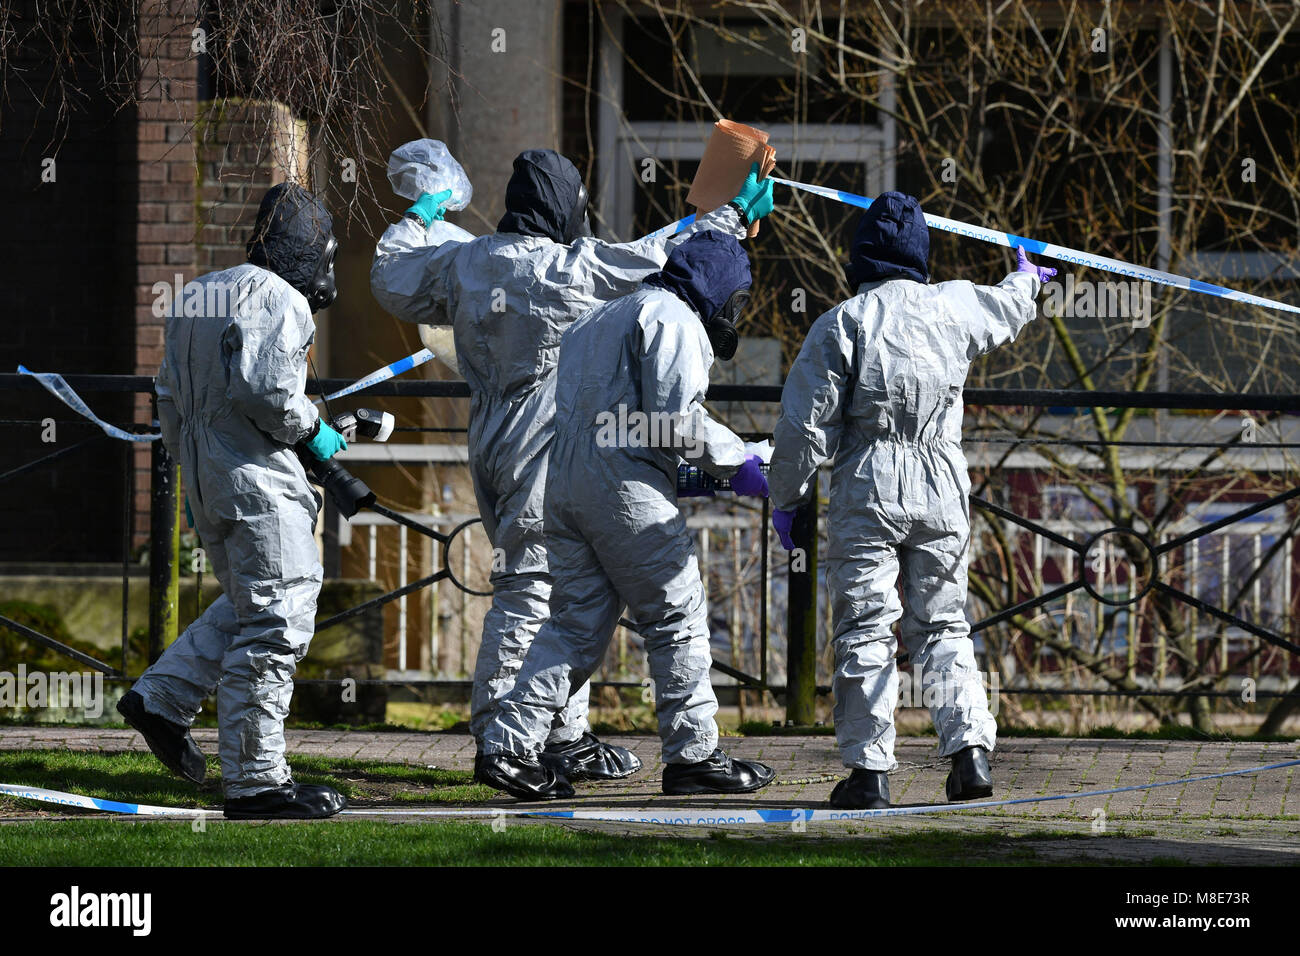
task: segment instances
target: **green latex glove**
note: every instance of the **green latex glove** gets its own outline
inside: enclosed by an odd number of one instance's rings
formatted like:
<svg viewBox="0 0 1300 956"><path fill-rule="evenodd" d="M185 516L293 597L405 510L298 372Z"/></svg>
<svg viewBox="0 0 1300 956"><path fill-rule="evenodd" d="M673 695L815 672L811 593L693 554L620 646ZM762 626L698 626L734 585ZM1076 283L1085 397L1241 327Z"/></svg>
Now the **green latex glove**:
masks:
<svg viewBox="0 0 1300 956"><path fill-rule="evenodd" d="M746 222L750 224L772 212L774 208L773 183L769 178L758 179L759 166L754 162L737 198L732 201L739 209Z"/></svg>
<svg viewBox="0 0 1300 956"><path fill-rule="evenodd" d="M342 435L330 425L322 420L319 424L319 429L313 437L305 443L309 450L318 460L325 461L330 459L341 450L345 450L348 446Z"/></svg>
<svg viewBox="0 0 1300 956"><path fill-rule="evenodd" d="M446 211L445 205L452 196L452 190L446 189L435 194L423 193L420 198L415 204L406 210L407 213L413 213L421 219L427 228L436 220L440 221L444 219Z"/></svg>

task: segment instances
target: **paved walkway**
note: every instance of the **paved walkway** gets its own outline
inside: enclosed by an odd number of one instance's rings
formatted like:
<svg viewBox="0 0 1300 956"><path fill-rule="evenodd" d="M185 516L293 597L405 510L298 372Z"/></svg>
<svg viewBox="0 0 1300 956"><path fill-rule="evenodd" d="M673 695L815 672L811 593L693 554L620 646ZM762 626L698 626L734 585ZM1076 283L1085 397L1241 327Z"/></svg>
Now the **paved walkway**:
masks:
<svg viewBox="0 0 1300 956"><path fill-rule="evenodd" d="M1025 837L1050 831L1035 848L1041 855L1064 854L1076 859L1182 859L1188 862L1300 862L1300 766L1256 774L1093 797L1024 804L992 810L881 818L847 824L811 824L809 834L866 836L939 829L984 830ZM1073 793L1175 780L1300 758L1300 742L1277 743L1102 740L1059 738L1015 738L1003 740L991 760L997 800ZM660 766L657 739L648 737L609 738L635 751L647 766L630 780L596 785L580 784L575 806L624 809L824 807L831 787L844 774L832 736L779 736L726 739L722 746L734 756L760 759L777 768L778 782L760 793L726 798L671 798L659 793ZM473 740L464 734L289 730L287 736L290 753L365 759L469 771L474 757ZM934 738L912 738L897 741L898 769L890 777L894 805L943 803L947 762L938 757ZM93 728L0 727L0 750L63 749L115 752L145 749L142 739L131 731ZM193 735L206 752L216 751L216 730L199 728ZM646 827L598 823L599 828L646 833ZM745 830L772 833L790 830L788 823ZM1120 840L1061 839L1062 835L1124 837ZM516 806L504 795L489 806Z"/></svg>

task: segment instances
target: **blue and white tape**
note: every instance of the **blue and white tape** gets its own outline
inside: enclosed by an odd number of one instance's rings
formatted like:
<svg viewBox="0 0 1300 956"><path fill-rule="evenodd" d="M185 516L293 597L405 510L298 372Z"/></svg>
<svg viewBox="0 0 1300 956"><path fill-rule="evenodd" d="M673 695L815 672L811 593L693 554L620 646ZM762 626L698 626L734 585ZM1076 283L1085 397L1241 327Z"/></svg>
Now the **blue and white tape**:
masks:
<svg viewBox="0 0 1300 956"><path fill-rule="evenodd" d="M691 214L656 230L642 237L639 241L643 242L649 240L660 238L666 236L671 236L691 225L696 220L696 214Z"/></svg>
<svg viewBox="0 0 1300 956"><path fill-rule="evenodd" d="M1300 313L1300 306L1294 305L1183 276L1025 237L926 213L925 218L930 228L972 238L1013 249L1022 245L1026 252L1151 283L1205 294L1247 304ZM868 197L841 190L771 176L773 182L864 209L869 208L873 201ZM696 216L690 215L648 234L644 239L674 234L692 223Z"/></svg>
<svg viewBox="0 0 1300 956"><path fill-rule="evenodd" d="M151 442L162 438L160 433L139 434L126 431L100 419L58 373L34 373L20 364L17 368L18 373L31 376L74 411L98 425L110 437L133 442ZM392 378L432 360L435 356L429 349L424 348L371 373L342 389L316 400L316 404L350 395Z"/></svg>
<svg viewBox="0 0 1300 956"><path fill-rule="evenodd" d="M74 411L96 424L109 436L117 439L139 443L145 443L155 441L161 438L161 433L149 433L143 434L128 432L104 421L94 414L86 403L66 382L61 375L54 373L34 373L20 364L16 367L18 373L33 377L44 387Z"/></svg>
<svg viewBox="0 0 1300 956"><path fill-rule="evenodd" d="M391 363L371 373L342 389L316 400L315 405L350 395L385 381L428 362L435 357L434 353L426 347L414 353Z"/></svg>
<svg viewBox="0 0 1300 956"><path fill-rule="evenodd" d="M1199 776L1066 794L977 802L893 807L870 810L849 810L798 808L745 809L673 807L660 810L577 809L561 810L492 806L448 809L402 808L346 809L341 814L351 816L391 816L445 818L497 818L505 816L563 820L692 826L719 826L756 824L825 822L991 809L1028 804L1091 799L1123 793L1194 784L1300 766L1298 759ZM162 807L125 803L18 785L0 784L0 793L19 798L120 814L189 818L199 815L220 815L220 811Z"/></svg>
<svg viewBox="0 0 1300 956"><path fill-rule="evenodd" d="M12 797L71 807L126 815L191 818L207 815L220 816L222 811L152 806L145 804L128 803L40 788L9 784L0 784L0 794Z"/></svg>
<svg viewBox="0 0 1300 956"><path fill-rule="evenodd" d="M1300 306L1293 305L1190 278L1078 250L933 215L925 214L926 222L931 228L1011 248L1023 246L1027 252L1085 267L1093 268L1152 283L1210 295L1247 304L1300 313ZM771 177L774 182L865 209L871 205L873 199L853 193L779 178Z"/></svg>
<svg viewBox="0 0 1300 956"><path fill-rule="evenodd" d="M852 810L797 808L762 809L690 808L667 808L661 811L597 809L593 810L522 810L495 808L468 811L440 810L356 809L343 812L355 815L457 816L497 816L503 814L517 816L609 822L699 826L815 822L824 822L990 809L1027 804L1097 798L1121 793L1200 783L1225 778L1300 766L1300 759L1195 777L1066 794L977 802L892 807L872 810Z"/></svg>

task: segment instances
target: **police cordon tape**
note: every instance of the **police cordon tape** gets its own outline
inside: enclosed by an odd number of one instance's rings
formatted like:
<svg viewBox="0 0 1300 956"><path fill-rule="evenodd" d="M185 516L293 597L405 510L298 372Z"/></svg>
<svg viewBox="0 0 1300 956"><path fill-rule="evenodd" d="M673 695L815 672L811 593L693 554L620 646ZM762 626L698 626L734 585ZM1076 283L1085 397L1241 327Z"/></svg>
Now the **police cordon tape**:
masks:
<svg viewBox="0 0 1300 956"><path fill-rule="evenodd" d="M41 788L10 784L0 784L0 794L16 798L77 808L127 815L192 818L198 815L221 816L222 811L214 810L164 807L122 802Z"/></svg>
<svg viewBox="0 0 1300 956"><path fill-rule="evenodd" d="M347 396L393 378L411 369L426 363L436 357L428 347L422 349L373 372L367 375L348 386L316 400L315 405L325 402Z"/></svg>
<svg viewBox="0 0 1300 956"><path fill-rule="evenodd" d="M1014 249L1023 245L1027 252L1156 284L1205 294L1247 304L1300 313L1300 307L1191 278L992 229L925 213L927 224L932 228ZM71 408L98 425L111 437L134 442L150 442L160 439L159 433L137 434L125 431L101 420L57 373L34 373L19 364L17 372L32 376ZM425 348L374 371L341 390L316 400L316 404L349 395L390 379L435 358L429 349ZM873 199L858 194L771 176L773 182L864 209L869 208ZM640 241L674 234L694 222L697 215L691 214L646 235Z"/></svg>
<svg viewBox="0 0 1300 956"><path fill-rule="evenodd" d="M345 809L340 815L451 818L494 818L509 816L545 819L672 825L727 825L824 822L990 809L1037 803L1077 800L1172 786L1181 786L1300 766L1298 759L1206 775L1066 794L978 802L894 807L870 810L791 808L764 809L688 808L666 808L661 811L601 809L544 810L509 807L486 807L447 809L401 808ZM128 803L14 784L0 784L0 794L41 802L126 815L192 819L198 816L222 816L219 810L172 808Z"/></svg>
<svg viewBox="0 0 1300 956"><path fill-rule="evenodd" d="M1231 289L1199 280L1021 236L925 213L926 222L931 228L1014 249L1022 245L1027 252L1085 267L1089 267L1156 284L1205 294L1247 304L1300 313L1300 306ZM771 176L773 182L864 209L869 208L873 199L858 194ZM696 216L692 214L648 234L643 239L672 235L694 222Z"/></svg>
<svg viewBox="0 0 1300 956"><path fill-rule="evenodd" d="M108 436L121 440L139 443L153 442L162 438L160 433L144 434L128 432L100 419L58 373L35 373L19 364L16 371L20 374L31 376L56 397L74 411L98 425Z"/></svg>
<svg viewBox="0 0 1300 956"><path fill-rule="evenodd" d="M161 439L161 433L136 433L128 432L100 419L59 373L39 373L30 371L20 364L17 368L18 373L31 376L74 411L96 424L110 437L133 442L151 442ZM315 405L350 395L400 375L435 358L435 354L427 348L422 349L372 372L348 386L316 400Z"/></svg>

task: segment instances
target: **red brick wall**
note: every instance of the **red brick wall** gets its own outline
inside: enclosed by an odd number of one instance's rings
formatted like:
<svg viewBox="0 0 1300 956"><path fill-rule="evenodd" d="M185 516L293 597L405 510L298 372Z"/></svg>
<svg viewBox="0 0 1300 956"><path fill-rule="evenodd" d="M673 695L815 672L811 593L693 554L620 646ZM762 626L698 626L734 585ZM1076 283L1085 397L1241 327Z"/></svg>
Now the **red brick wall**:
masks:
<svg viewBox="0 0 1300 956"><path fill-rule="evenodd" d="M297 182L306 182L301 172L306 166L306 125L294 120L285 105L250 101L231 101L224 104L199 103L200 123L196 129L199 185L197 267L199 274L235 266L246 260L245 245L265 190L285 180L292 171ZM274 148L257 145L274 142Z"/></svg>
<svg viewBox="0 0 1300 956"><path fill-rule="evenodd" d="M155 315L153 285L159 281L174 282L178 273L184 282L196 276L196 161L192 131L195 124L198 68L191 46L191 32L197 19L198 0L155 0L144 5L140 15L142 61L137 113L135 179L137 194L135 230L135 374L155 375L162 357L164 319ZM151 450L144 445L136 452L134 494L134 539L137 546L148 540ZM148 422L152 417L150 396L138 395L135 406L135 421Z"/></svg>

